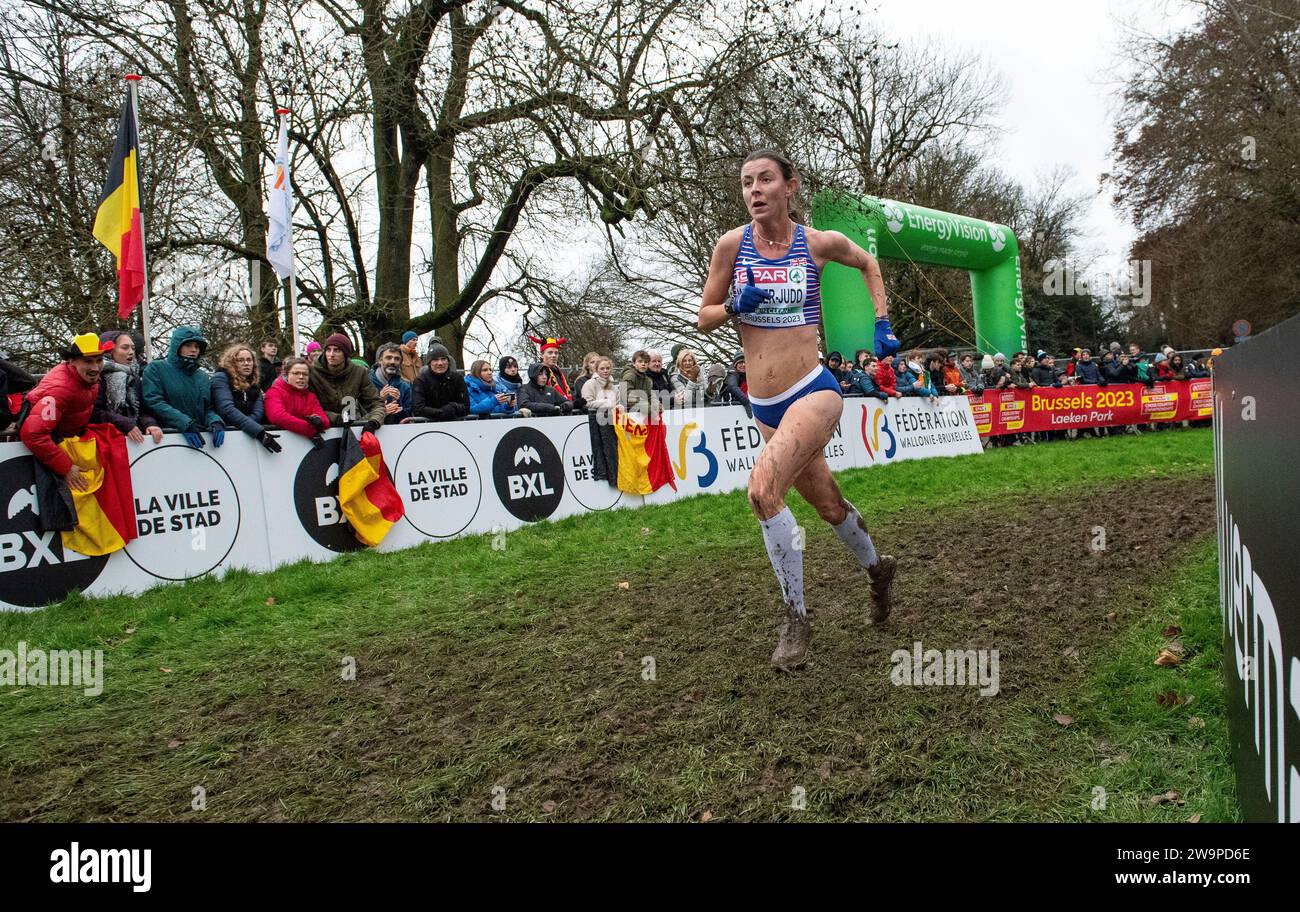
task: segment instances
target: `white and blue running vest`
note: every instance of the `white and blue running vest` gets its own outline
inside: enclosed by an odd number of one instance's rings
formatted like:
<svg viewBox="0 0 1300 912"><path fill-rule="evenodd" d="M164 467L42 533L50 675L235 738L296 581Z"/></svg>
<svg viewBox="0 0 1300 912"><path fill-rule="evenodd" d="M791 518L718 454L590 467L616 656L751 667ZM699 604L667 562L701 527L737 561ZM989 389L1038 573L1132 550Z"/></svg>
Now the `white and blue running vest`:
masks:
<svg viewBox="0 0 1300 912"><path fill-rule="evenodd" d="M732 296L747 283L747 267L753 267L755 286L774 290L773 298L753 312L736 314L736 318L746 324L770 329L820 324L820 289L819 272L809 249L804 225L797 224L794 238L789 250L783 257L773 260L762 257L754 246L752 222L745 227L733 270Z"/></svg>

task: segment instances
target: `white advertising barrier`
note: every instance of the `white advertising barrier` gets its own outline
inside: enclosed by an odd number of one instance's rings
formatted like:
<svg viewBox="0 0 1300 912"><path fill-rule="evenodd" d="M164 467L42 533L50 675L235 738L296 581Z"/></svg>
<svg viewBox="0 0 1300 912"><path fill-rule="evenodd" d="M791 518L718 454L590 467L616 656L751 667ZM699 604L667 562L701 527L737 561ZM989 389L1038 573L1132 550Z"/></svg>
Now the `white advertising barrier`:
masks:
<svg viewBox="0 0 1300 912"><path fill-rule="evenodd" d="M139 537L109 557L88 558L63 550L59 534L37 532L32 457L22 443L0 443L0 610L28 610L61 600L75 589L90 595L139 592L161 583L187 580L236 568L263 570L305 558L318 561L361 548L337 507L339 430L330 430L325 447L316 451L305 438L286 432L278 435L284 451L271 455L245 434L229 430L222 448L191 449L179 435L166 435L162 444L128 442ZM646 497L624 493L591 477L592 453L587 418L505 419L385 426L379 433L385 460L407 512L378 549L388 551L461 536L513 529L533 522L743 488L764 442L755 424L740 407L731 406L667 412L667 444L675 482ZM918 458L981 453L982 449L966 397L944 397L934 407L924 400L845 399L842 418L824 453L833 471Z"/></svg>

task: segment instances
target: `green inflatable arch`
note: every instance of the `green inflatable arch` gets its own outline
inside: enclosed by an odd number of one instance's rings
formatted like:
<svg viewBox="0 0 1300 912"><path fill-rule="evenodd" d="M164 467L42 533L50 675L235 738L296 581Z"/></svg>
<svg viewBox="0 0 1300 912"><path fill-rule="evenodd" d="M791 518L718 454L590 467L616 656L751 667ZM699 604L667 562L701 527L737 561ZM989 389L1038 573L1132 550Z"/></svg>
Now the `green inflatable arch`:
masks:
<svg viewBox="0 0 1300 912"><path fill-rule="evenodd" d="M1002 352L1007 355L1028 348L1017 241L1013 233L1004 225L875 197L849 198L822 194L813 202L813 225L819 230L839 230L878 258L966 269L971 278L976 348L987 353ZM822 312L827 351L838 350L849 360L859 348L873 348L874 309L859 272L837 264L827 264L821 278ZM952 313L945 322L960 332L969 328Z"/></svg>

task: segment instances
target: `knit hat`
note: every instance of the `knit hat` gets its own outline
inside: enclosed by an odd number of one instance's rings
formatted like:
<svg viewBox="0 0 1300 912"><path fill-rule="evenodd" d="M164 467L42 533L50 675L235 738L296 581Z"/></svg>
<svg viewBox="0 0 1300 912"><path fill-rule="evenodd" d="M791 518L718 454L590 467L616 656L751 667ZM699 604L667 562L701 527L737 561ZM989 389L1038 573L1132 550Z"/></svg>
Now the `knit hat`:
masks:
<svg viewBox="0 0 1300 912"><path fill-rule="evenodd" d="M517 360L512 356L505 355L501 357L498 362L498 372L504 374L507 366L511 362L515 362L517 368Z"/></svg>
<svg viewBox="0 0 1300 912"><path fill-rule="evenodd" d="M732 356L731 363L733 370L739 362L746 360L745 355L743 351L738 351Z"/></svg>
<svg viewBox="0 0 1300 912"><path fill-rule="evenodd" d="M403 334L401 341L403 345L418 338L418 334L413 331L408 331Z"/></svg>
<svg viewBox="0 0 1300 912"><path fill-rule="evenodd" d="M426 351L425 360L425 364L429 364L436 358L446 358L448 361L448 370L453 372L456 368L456 364L449 351L445 345L435 338L430 343Z"/></svg>
<svg viewBox="0 0 1300 912"><path fill-rule="evenodd" d="M324 347L334 346L342 350L346 358L351 358L354 353L352 342L344 333L333 333L325 340Z"/></svg>
<svg viewBox="0 0 1300 912"><path fill-rule="evenodd" d="M568 341L564 338L557 338L547 337L544 339L528 335L529 340L540 346L540 352L544 352L549 349L553 348L557 349Z"/></svg>
<svg viewBox="0 0 1300 912"><path fill-rule="evenodd" d="M993 368L994 364L992 356L985 354L981 361L981 369L985 370L989 370Z"/></svg>
<svg viewBox="0 0 1300 912"><path fill-rule="evenodd" d="M993 357L994 361L1001 360L1005 362L1006 359L1004 354L998 351Z"/></svg>
<svg viewBox="0 0 1300 912"><path fill-rule="evenodd" d="M312 339L306 346L305 353L308 354L321 350L322 346L318 341Z"/></svg>

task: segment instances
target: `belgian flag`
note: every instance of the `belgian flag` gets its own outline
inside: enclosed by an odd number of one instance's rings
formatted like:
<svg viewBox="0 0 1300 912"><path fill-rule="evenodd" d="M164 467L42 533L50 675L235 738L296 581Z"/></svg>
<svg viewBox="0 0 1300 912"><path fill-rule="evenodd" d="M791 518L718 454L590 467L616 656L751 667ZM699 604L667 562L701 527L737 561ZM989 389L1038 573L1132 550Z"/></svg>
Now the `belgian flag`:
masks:
<svg viewBox="0 0 1300 912"><path fill-rule="evenodd" d="M121 549L137 535L130 468L123 435L111 424L90 424L79 438L66 438L59 444L81 470L87 482L86 491L71 490L77 521L74 529L62 532L63 547L88 556L101 556Z"/></svg>
<svg viewBox="0 0 1300 912"><path fill-rule="evenodd" d="M139 147L137 125L132 97L129 92L123 107L118 132L91 233L115 256L119 283L119 317L126 320L143 298L145 286L144 240L138 177Z"/></svg>
<svg viewBox="0 0 1300 912"><path fill-rule="evenodd" d="M618 448L617 489L629 493L647 495L653 493L666 484L677 490L667 449L666 426L659 417L644 424L627 411L617 409L614 424Z"/></svg>
<svg viewBox="0 0 1300 912"><path fill-rule="evenodd" d="M342 435L339 468L339 506L359 541L369 547L374 547L381 543L389 531L404 515L404 506L383 461L380 444L372 433L363 432L359 441L346 427Z"/></svg>

